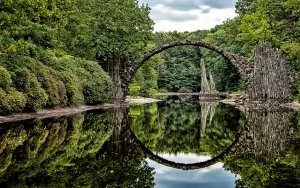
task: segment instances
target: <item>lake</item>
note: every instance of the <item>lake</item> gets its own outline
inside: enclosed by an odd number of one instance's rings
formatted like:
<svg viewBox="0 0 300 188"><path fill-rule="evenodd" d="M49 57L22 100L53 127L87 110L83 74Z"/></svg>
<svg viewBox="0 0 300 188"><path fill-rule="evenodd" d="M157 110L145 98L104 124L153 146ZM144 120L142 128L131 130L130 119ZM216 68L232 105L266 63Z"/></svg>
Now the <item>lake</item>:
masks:
<svg viewBox="0 0 300 188"><path fill-rule="evenodd" d="M201 101L195 96L167 96L162 102L139 105L132 105L126 108L90 111L63 117L30 120L12 123L0 124L0 187L137 187L180 188L178 187L203 188L290 187L300 187L300 112L284 109L270 109L266 110L237 108L214 101Z"/></svg>

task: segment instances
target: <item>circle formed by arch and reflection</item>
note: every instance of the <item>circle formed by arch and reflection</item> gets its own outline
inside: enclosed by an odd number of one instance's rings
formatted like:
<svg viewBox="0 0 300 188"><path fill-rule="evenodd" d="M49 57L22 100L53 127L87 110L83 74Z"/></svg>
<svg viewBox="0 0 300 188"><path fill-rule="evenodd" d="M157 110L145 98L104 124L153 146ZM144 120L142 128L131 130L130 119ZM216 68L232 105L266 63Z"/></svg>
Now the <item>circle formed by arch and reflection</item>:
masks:
<svg viewBox="0 0 300 188"><path fill-rule="evenodd" d="M245 134L239 135L238 134L236 138L230 146L229 146L222 152L218 155L209 160L203 162L191 163L179 163L168 160L158 155L157 155L147 148L135 135L135 134L130 127L129 130L135 143L139 145L140 149L141 148L148 158L162 165L178 169L185 170L192 170L204 168L208 167L217 163L224 159L229 155L233 153L239 146L240 141L244 140Z"/></svg>

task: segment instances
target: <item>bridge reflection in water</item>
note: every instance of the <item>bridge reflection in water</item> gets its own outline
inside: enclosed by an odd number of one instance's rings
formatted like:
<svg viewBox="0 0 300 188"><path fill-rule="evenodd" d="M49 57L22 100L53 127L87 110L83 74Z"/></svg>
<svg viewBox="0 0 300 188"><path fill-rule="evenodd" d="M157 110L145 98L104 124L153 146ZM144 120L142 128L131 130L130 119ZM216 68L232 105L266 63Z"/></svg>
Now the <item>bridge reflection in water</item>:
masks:
<svg viewBox="0 0 300 188"><path fill-rule="evenodd" d="M234 174L240 175L241 179L235 184L259 187L270 187L291 186L300 182L299 129L294 124L299 116L297 113L285 109L267 110L247 110L242 112L232 107L220 104L207 102L201 103L194 98L186 97L180 99L174 98L169 99L162 103L136 106L132 106L128 109L117 109L105 111L96 111L59 118L12 123L0 126L0 187L59 187L126 187L130 185L136 187L153 187L155 182L154 177L155 170L147 163L148 159L169 167L185 170L193 170L208 167L220 162L224 164L224 168ZM195 163L170 161L165 154L190 154L200 155L204 152L210 155L211 159Z"/></svg>
<svg viewBox="0 0 300 188"><path fill-rule="evenodd" d="M256 109L247 111L247 116L245 121L244 128L241 132L237 134L233 142L225 149L211 159L203 162L195 163L178 163L167 160L154 153L145 146L143 142L138 139L132 131L129 135L132 141L139 146L150 159L166 166L186 170L191 170L204 168L223 161L227 156L232 155L244 154L246 152L253 153L257 162L270 162L284 156L292 137L293 130L292 125L293 111L291 111L284 109L273 111L272 110L266 111L261 111ZM218 103L214 102L200 102L201 108L201 120L200 137L204 136L205 132L206 126L211 124L215 111L215 109ZM209 115L209 120L206 119Z"/></svg>

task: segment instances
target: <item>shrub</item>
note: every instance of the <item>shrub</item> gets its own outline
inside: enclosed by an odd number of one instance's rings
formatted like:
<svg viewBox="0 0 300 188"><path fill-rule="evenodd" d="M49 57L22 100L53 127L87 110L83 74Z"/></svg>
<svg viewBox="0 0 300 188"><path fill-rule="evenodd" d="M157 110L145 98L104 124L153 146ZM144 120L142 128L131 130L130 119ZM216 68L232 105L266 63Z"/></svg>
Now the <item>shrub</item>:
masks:
<svg viewBox="0 0 300 188"><path fill-rule="evenodd" d="M35 111L44 107L45 107L48 99L48 96L45 91L41 86L41 85L38 81L36 76L32 73L29 73L29 77L28 75L29 81L29 87L26 92L28 102L26 106L31 110L33 110Z"/></svg>
<svg viewBox="0 0 300 188"><path fill-rule="evenodd" d="M68 99L68 104L71 105L76 105L83 104L84 102L84 97L82 93L79 79L74 75L68 72L62 72L62 79L65 85L66 89L66 91Z"/></svg>
<svg viewBox="0 0 300 188"><path fill-rule="evenodd" d="M31 57L20 55L0 57L0 86L3 90L1 97L6 97L8 89L14 86L19 93L14 93L16 97L21 91L27 100L26 109L35 111L45 107L51 107L71 105L79 105L84 103L93 104L97 104L107 102L110 98L111 95L112 81L106 72L104 72L100 65L96 62L84 60L65 55L58 58L54 54L48 53L43 63ZM7 109L7 101L3 100L1 101L0 108ZM14 101L16 99L11 97L10 101ZM15 108L11 108L12 110L7 110L8 113L12 111ZM38 53L47 53L41 51Z"/></svg>
<svg viewBox="0 0 300 188"><path fill-rule="evenodd" d="M12 75L13 82L15 86L18 90L23 92L25 93L29 91L30 87L30 73L28 69L24 68L19 68L15 70L14 71Z"/></svg>
<svg viewBox="0 0 300 188"><path fill-rule="evenodd" d="M0 114L6 114L11 113L24 111L23 110L26 104L26 98L24 94L15 90L14 88L10 88L10 90L6 92L1 87L0 90Z"/></svg>
<svg viewBox="0 0 300 188"><path fill-rule="evenodd" d="M50 69L45 67L46 66L41 66L44 67L37 72L38 80L41 84L42 87L45 91L48 96L47 105L47 107L55 107L60 105L60 99L58 86L57 84L58 80L51 74L51 70Z"/></svg>
<svg viewBox="0 0 300 188"><path fill-rule="evenodd" d="M293 92L294 92L294 96L295 100L300 101L300 81L298 81L294 83Z"/></svg>
<svg viewBox="0 0 300 188"><path fill-rule="evenodd" d="M4 67L0 66L0 87L1 87L6 90L7 89L11 86L12 82L10 74Z"/></svg>
<svg viewBox="0 0 300 188"><path fill-rule="evenodd" d="M48 99L48 96L40 83L37 78L35 74L30 72L27 68L23 67L15 70L14 69L13 78L13 82L17 89L25 94L27 98L27 102L26 106L29 110L33 110L35 111L44 107L45 107Z"/></svg>
<svg viewBox="0 0 300 188"><path fill-rule="evenodd" d="M61 58L56 58L54 57L46 64L52 67L56 70L60 72L62 71L71 75L74 77L78 77L78 83L79 91L81 91L84 98L85 103L90 104L97 104L107 102L110 98L111 94L112 82L111 78L108 75L101 67L97 62L83 60L79 58L75 58L70 56L64 56ZM70 90L68 94L72 93Z"/></svg>
<svg viewBox="0 0 300 188"><path fill-rule="evenodd" d="M106 102L110 99L113 82L106 72L104 72L102 68L95 62L89 61L85 61L81 60L79 61L78 62L78 66L82 67L80 69L79 67L77 74L82 81L83 89L83 93L85 98L85 102L89 104L97 104Z"/></svg>

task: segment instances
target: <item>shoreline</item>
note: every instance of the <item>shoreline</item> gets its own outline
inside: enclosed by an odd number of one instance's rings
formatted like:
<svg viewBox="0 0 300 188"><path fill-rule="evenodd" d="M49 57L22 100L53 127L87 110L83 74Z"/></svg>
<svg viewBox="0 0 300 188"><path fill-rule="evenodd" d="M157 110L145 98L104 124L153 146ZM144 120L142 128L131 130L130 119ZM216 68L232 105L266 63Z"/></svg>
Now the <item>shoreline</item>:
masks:
<svg viewBox="0 0 300 188"><path fill-rule="evenodd" d="M294 101L290 103L285 103L280 105L280 107L291 109L293 110L300 111L300 103L296 101ZM220 101L222 103L235 106L244 106L242 105L238 102L238 99L232 98L230 99L224 99Z"/></svg>
<svg viewBox="0 0 300 188"><path fill-rule="evenodd" d="M59 117L66 116L74 114L79 113L95 110L104 110L108 109L125 107L131 105L139 105L158 102L163 100L141 97L134 98L130 96L126 98L125 103L119 105L117 104L104 104L92 106L90 105L84 105L76 107L70 107L51 109L43 109L36 112L25 112L9 114L9 115L0 116L0 124L9 123L34 119L42 119L54 117ZM295 101L291 103L289 103L283 104L282 107L284 107L295 110L300 111L300 103ZM221 100L220 102L230 105L237 105L236 98L231 98L233 99L229 99Z"/></svg>
<svg viewBox="0 0 300 188"><path fill-rule="evenodd" d="M7 115L0 115L0 124L17 122L20 121L30 120L35 119L42 119L54 117L59 117L66 116L74 114L79 113L95 110L103 110L115 108L119 108L132 104L134 105L150 103L161 101L161 100L149 98L140 97L136 98L127 97L125 103L123 104L102 104L93 106L91 105L83 105L76 107L67 107L61 108L47 109L43 109L39 110L36 112L25 112L15 113Z"/></svg>
<svg viewBox="0 0 300 188"><path fill-rule="evenodd" d="M103 104L99 105L92 106L86 105L84 105L76 107L70 107L51 109L43 109L36 112L27 112L15 113L3 116L0 116L0 124L6 123L10 123L34 119L42 119L54 117L60 117L74 114L93 110L103 110L120 107L119 105L113 104Z"/></svg>

